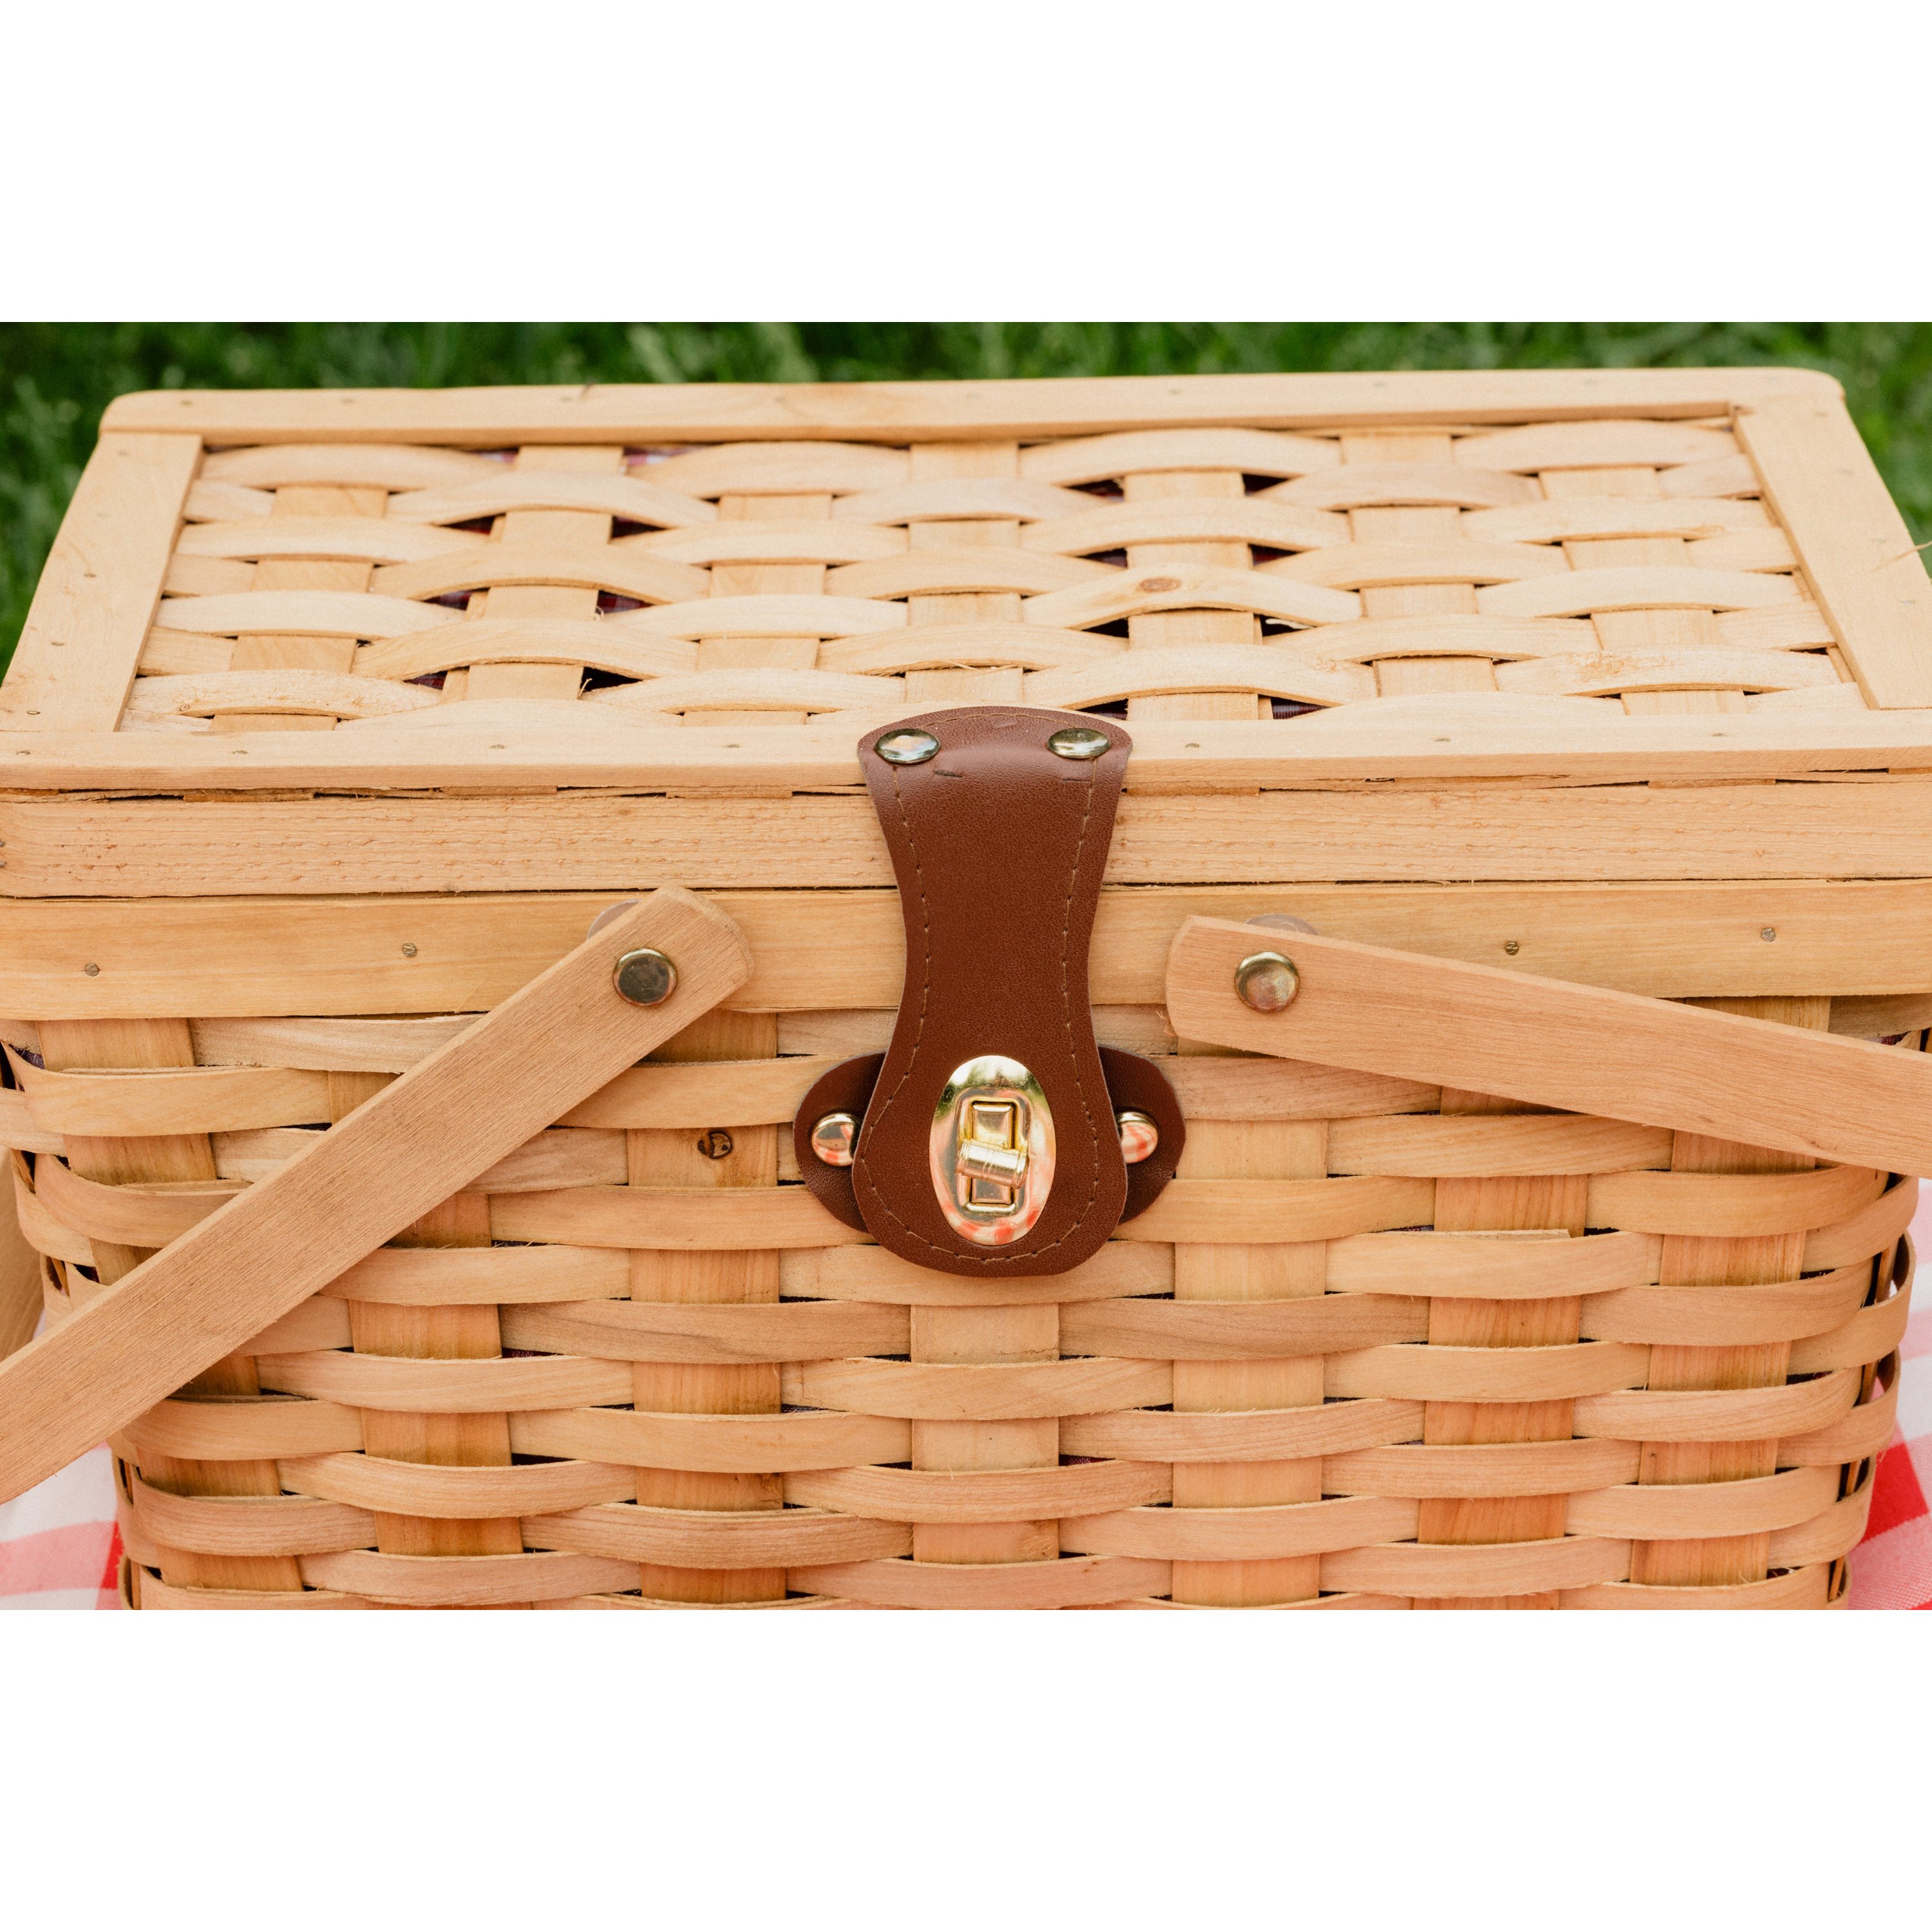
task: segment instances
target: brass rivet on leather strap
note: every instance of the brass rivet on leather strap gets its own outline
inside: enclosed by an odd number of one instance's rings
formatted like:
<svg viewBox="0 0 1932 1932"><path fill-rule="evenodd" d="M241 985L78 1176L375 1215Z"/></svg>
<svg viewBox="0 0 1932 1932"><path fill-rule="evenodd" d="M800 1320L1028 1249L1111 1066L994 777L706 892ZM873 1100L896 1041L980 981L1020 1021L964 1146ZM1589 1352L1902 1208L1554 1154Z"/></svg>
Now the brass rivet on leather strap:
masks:
<svg viewBox="0 0 1932 1932"><path fill-rule="evenodd" d="M1111 748L1112 741L1102 732L1088 728L1069 727L1056 731L1047 740L1048 750L1062 758L1083 761L1098 758Z"/></svg>
<svg viewBox="0 0 1932 1932"><path fill-rule="evenodd" d="M1234 974L1234 988L1243 1003L1257 1012L1271 1013L1283 1010L1294 1000L1298 990L1298 973L1290 959L1276 952L1263 952L1249 956L1239 964Z"/></svg>
<svg viewBox="0 0 1932 1932"><path fill-rule="evenodd" d="M617 961L613 976L616 990L628 1002L643 1007L662 1004L675 991L677 979L676 967L668 957L654 949L645 948L627 952Z"/></svg>
<svg viewBox="0 0 1932 1932"><path fill-rule="evenodd" d="M920 730L903 730L890 733L879 740L874 748L878 754L888 763L903 766L925 763L936 755L940 748L939 742L932 734Z"/></svg>
<svg viewBox="0 0 1932 1932"><path fill-rule="evenodd" d="M1117 1114L1117 1123L1124 1160L1130 1166L1147 1159L1158 1148L1160 1138L1157 1124L1150 1116L1138 1109L1124 1109Z"/></svg>
<svg viewBox="0 0 1932 1932"><path fill-rule="evenodd" d="M809 1140L814 1154L824 1164L838 1167L849 1167L853 1164L858 1124L854 1115L845 1112L832 1112L821 1118L814 1126Z"/></svg>

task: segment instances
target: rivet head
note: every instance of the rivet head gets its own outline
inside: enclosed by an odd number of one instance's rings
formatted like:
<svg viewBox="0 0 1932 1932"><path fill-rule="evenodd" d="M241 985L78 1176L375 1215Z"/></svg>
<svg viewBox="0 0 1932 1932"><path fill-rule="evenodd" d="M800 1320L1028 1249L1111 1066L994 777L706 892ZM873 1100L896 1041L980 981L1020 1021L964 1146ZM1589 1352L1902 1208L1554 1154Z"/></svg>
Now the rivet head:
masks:
<svg viewBox="0 0 1932 1932"><path fill-rule="evenodd" d="M1144 1160L1157 1149L1160 1138L1157 1124L1151 1118L1140 1110L1128 1109L1119 1112L1116 1118L1123 1156L1126 1164L1132 1165Z"/></svg>
<svg viewBox="0 0 1932 1932"><path fill-rule="evenodd" d="M618 959L614 973L614 982L619 994L629 1003L641 1006L656 1006L669 998L676 988L677 976L673 962L656 950L646 948L628 952Z"/></svg>
<svg viewBox="0 0 1932 1932"><path fill-rule="evenodd" d="M404 956L411 958L416 956L418 949L414 943L405 942L401 946L400 950Z"/></svg>
<svg viewBox="0 0 1932 1932"><path fill-rule="evenodd" d="M1520 951L1520 942L1514 939L1504 941L1503 950L1507 955L1514 957Z"/></svg>
<svg viewBox="0 0 1932 1932"><path fill-rule="evenodd" d="M925 763L936 755L940 748L938 740L928 732L916 730L904 730L889 733L878 742L874 749L886 762L901 766L912 766Z"/></svg>
<svg viewBox="0 0 1932 1932"><path fill-rule="evenodd" d="M1055 731L1047 741L1048 748L1056 755L1064 759L1083 761L1096 758L1111 748L1112 741L1103 733L1089 728L1070 727Z"/></svg>
<svg viewBox="0 0 1932 1932"><path fill-rule="evenodd" d="M1761 939L1766 942L1774 941L1777 937L1776 928L1768 926L1761 930Z"/></svg>
<svg viewBox="0 0 1932 1932"><path fill-rule="evenodd" d="M809 1141L814 1154L825 1165L847 1168L853 1164L858 1126L856 1118L848 1112L832 1112L821 1118L812 1129Z"/></svg>
<svg viewBox="0 0 1932 1932"><path fill-rule="evenodd" d="M1294 1000L1298 990L1298 972L1291 961L1281 953L1270 951L1250 955L1238 964L1234 974L1234 988L1243 1003L1257 1012L1271 1013L1283 1010Z"/></svg>
<svg viewBox="0 0 1932 1932"><path fill-rule="evenodd" d="M100 970L98 964L89 962L84 964L83 971L86 976L98 976Z"/></svg>

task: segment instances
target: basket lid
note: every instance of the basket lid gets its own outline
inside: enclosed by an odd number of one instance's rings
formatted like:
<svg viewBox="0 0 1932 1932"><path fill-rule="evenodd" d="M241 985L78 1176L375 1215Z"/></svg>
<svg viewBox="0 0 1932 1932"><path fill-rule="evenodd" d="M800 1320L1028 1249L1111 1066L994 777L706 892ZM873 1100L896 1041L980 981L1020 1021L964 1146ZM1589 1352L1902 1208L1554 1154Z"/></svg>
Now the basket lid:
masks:
<svg viewBox="0 0 1932 1932"><path fill-rule="evenodd" d="M1417 774L1824 769L1922 744L1932 700L1932 604L1924 568L1829 380L1806 370L1745 370L1187 378L780 388L695 386L452 392L166 392L123 398L110 409L0 696L0 748L14 786L490 784L624 777L730 789L854 782L859 735L902 711L976 700L1108 712L1131 721L1143 780Z"/></svg>

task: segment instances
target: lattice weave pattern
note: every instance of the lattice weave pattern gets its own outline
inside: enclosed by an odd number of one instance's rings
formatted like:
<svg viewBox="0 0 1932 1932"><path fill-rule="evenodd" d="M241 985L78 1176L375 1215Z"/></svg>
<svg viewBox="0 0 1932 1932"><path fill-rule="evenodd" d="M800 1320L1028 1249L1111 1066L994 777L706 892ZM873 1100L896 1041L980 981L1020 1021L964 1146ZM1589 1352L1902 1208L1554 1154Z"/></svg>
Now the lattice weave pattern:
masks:
<svg viewBox="0 0 1932 1932"><path fill-rule="evenodd" d="M628 1607L679 1601L946 1606L1823 1604L1837 1598L1892 1420L1916 1184L1850 1167L1799 1168L1653 1127L1504 1106L1405 1082L1282 1061L1178 1052L1156 1009L1100 1009L1102 1037L1162 1060L1190 1120L1190 1161L1154 1209L1073 1274L989 1287L908 1267L830 1220L796 1183L782 1125L833 1059L881 1045L890 1016L877 1012L718 1016L602 1090L432 1217L258 1336L214 1379L151 1412L118 1440L130 1592L144 1605L518 1604ZM49 1316L61 1320L112 1255L161 1246L465 1024L452 1018L202 1021L186 1028L178 1071L58 1070L58 1029L9 1023L4 1115L24 1231L44 1257ZM204 1151L207 1180L116 1185L111 1148L172 1138ZM943 1345L948 1321L996 1313L1010 1341L965 1360ZM1717 1348L1754 1358L1751 1373L1704 1386L1683 1365ZM1214 1253L1239 1253L1242 1298L1202 1292ZM975 1461L958 1446L962 1429L1016 1449ZM1546 1326L1512 1338L1513 1309ZM1274 1497L1238 1495L1244 1469ZM1699 1271L1700 1241L1726 1262Z"/></svg>
<svg viewBox="0 0 1932 1932"><path fill-rule="evenodd" d="M733 443L673 451L545 446L483 452L436 446L274 444L216 451L204 459L122 729L206 731L507 721L594 726L822 722L844 736L932 702L998 701L1160 715L1271 717L1428 689L1570 699L1596 712L1863 706L1751 468L1725 426L1622 418L1491 428L1288 434L1244 427L1132 431L1030 444Z"/></svg>

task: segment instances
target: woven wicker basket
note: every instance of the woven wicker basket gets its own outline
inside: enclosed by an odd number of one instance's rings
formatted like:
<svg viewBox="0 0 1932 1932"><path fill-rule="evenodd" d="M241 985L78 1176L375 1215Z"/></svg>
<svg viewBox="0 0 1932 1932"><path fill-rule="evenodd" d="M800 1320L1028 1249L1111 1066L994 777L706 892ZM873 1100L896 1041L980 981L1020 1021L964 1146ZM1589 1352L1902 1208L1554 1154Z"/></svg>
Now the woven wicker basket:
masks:
<svg viewBox="0 0 1932 1932"><path fill-rule="evenodd" d="M1736 370L902 386L142 394L110 409L0 696L0 1119L29 1260L0 1348L48 1330L0 1369L0 1491L32 1480L106 1430L118 1460L127 1599L137 1606L1787 1606L1838 1601L1893 1414L1916 1172L1932 1148L1932 592L1832 383L1800 370ZM993 1282L916 1265L820 1206L786 1124L839 1062L886 1049L904 970L898 894L855 747L881 725L967 705L1085 712L1132 740L1090 959L1098 1040L1154 1063L1188 1117L1178 1177L1077 1268ZM609 992L610 934L677 961L672 1001L638 1008ZM1230 967L1268 946L1293 957L1303 991L1274 1015L1241 1004Z"/></svg>

